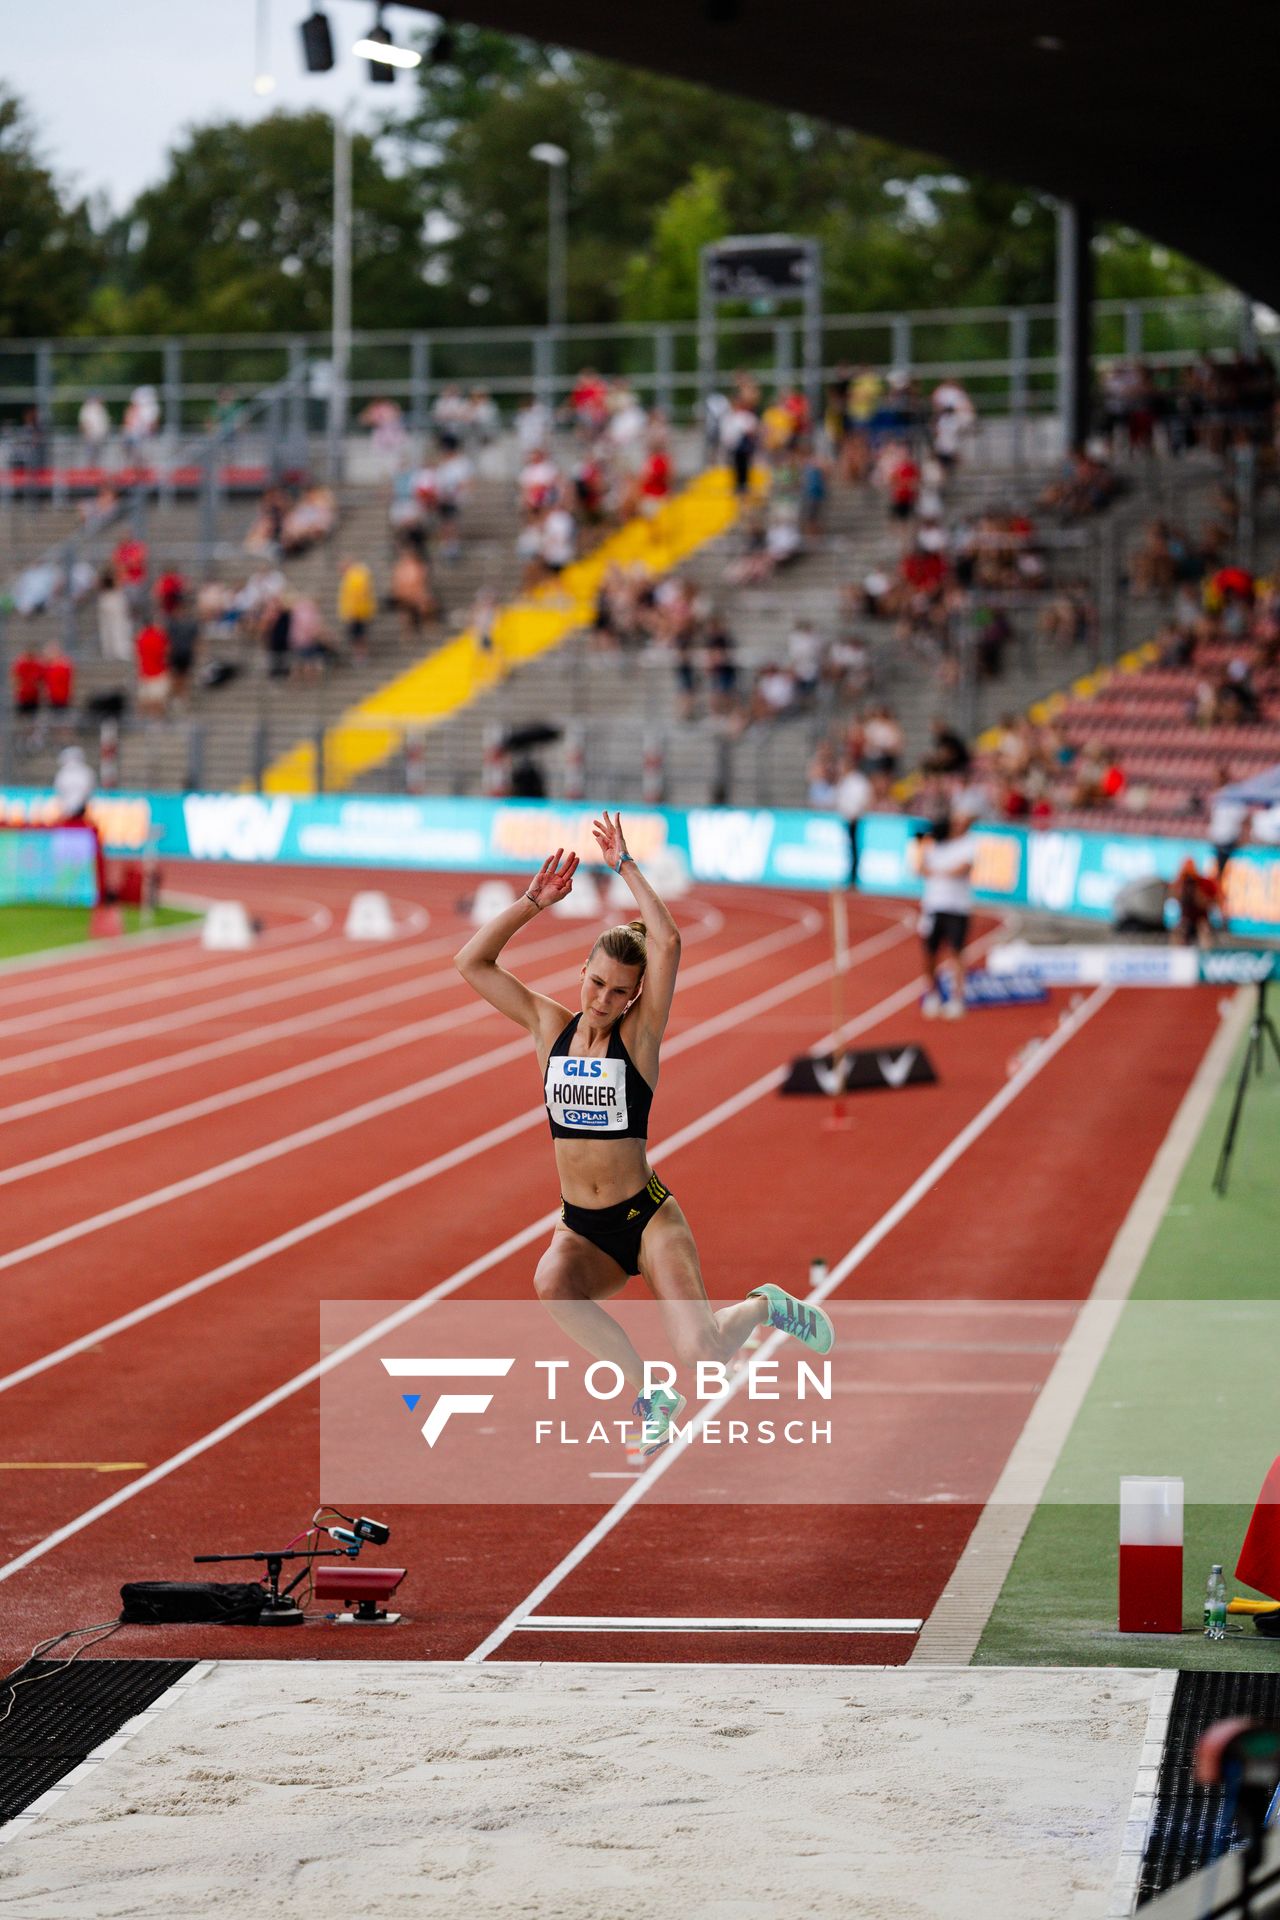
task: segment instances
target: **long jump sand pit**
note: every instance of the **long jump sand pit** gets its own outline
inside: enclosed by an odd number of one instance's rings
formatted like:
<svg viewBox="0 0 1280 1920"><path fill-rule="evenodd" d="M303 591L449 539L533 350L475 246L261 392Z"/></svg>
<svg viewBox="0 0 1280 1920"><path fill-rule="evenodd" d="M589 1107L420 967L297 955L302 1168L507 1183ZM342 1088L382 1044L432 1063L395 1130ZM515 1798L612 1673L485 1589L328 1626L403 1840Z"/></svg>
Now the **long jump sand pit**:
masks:
<svg viewBox="0 0 1280 1920"><path fill-rule="evenodd" d="M112 1752L86 1765L67 1789L0 1833L0 1909L8 1920L143 1920L172 1914L262 1916L291 1908L351 1916L595 1920L673 1909L707 1920L807 1920L811 1917L1098 1920L1110 1909L1156 1676L1145 1670L884 1669L566 1664L479 1666L291 1661L209 1663L168 1696L168 1708L135 1720Z"/></svg>

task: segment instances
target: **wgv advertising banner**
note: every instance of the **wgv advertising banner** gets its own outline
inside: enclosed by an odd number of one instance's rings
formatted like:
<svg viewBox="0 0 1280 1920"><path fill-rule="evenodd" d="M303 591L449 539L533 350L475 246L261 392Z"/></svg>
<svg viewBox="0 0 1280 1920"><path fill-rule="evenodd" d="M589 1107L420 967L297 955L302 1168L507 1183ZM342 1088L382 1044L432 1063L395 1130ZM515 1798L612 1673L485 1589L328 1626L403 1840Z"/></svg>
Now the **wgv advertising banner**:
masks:
<svg viewBox="0 0 1280 1920"><path fill-rule="evenodd" d="M596 861L590 826L600 804L395 796L334 796L309 799L251 794L130 794L99 795L90 809L111 855L138 855L152 843L162 857L253 863L292 863L516 874L535 866L558 844ZM640 862L657 861L697 882L826 889L848 884L849 844L846 824L830 814L766 808L668 808L624 807L628 843ZM1117 893L1131 881L1157 877L1170 881L1188 856L1203 868L1211 850L1203 840L984 825L976 828L975 894L981 903L1108 919ZM1280 853L1246 847L1229 863L1226 904L1234 933L1280 937ZM923 823L901 815L874 815L861 824L859 880L862 891L914 897L921 885L910 864L911 842ZM0 789L0 823L48 823L57 817L53 797L41 789Z"/></svg>

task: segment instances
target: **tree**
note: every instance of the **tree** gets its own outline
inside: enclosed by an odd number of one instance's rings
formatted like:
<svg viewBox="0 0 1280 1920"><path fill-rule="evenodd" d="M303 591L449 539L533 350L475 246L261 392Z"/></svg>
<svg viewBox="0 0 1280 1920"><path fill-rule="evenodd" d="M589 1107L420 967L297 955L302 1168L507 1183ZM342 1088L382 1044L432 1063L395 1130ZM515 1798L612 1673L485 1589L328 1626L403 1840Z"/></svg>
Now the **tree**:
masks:
<svg viewBox="0 0 1280 1920"><path fill-rule="evenodd" d="M716 169L696 164L691 179L676 189L657 213L651 248L632 256L624 272L620 300L621 318L642 321L675 321L695 318L698 310L700 254L702 247L725 236L729 229L725 200L729 177L728 169Z"/></svg>
<svg viewBox="0 0 1280 1920"><path fill-rule="evenodd" d="M93 227L84 199L65 199L51 171L41 162L27 113L14 93L0 86L0 335L11 338L49 337L71 332L81 325L96 275L103 269L104 249Z"/></svg>
<svg viewBox="0 0 1280 1920"><path fill-rule="evenodd" d="M117 302L114 316L128 328L141 321L148 329L189 332L321 330L328 325L331 311L333 124L323 112L277 112L255 123L220 122L193 129L169 155L166 178L140 195L121 222L125 243L119 265L124 310ZM388 173L370 136L358 133L352 139L353 261L353 318L356 325L392 328L426 324L435 317L432 295L421 279L425 262L420 191L412 180Z"/></svg>

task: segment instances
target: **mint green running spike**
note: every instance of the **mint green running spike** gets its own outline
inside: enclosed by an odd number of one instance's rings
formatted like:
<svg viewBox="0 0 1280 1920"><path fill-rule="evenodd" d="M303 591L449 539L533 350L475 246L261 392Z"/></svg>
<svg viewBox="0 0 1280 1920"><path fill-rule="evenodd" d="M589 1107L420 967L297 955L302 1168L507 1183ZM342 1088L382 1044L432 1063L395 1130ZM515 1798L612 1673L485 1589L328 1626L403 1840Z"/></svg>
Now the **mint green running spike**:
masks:
<svg viewBox="0 0 1280 1920"><path fill-rule="evenodd" d="M796 1338L818 1355L830 1352L835 1342L834 1325L821 1306L806 1303L771 1282L750 1291L748 1297L763 1297L769 1306L769 1325Z"/></svg>
<svg viewBox="0 0 1280 1920"><path fill-rule="evenodd" d="M672 1424L678 1420L686 1405L686 1396L656 1386L648 1397L637 1397L632 1413L640 1422L639 1442L641 1450L646 1457L655 1453L670 1440Z"/></svg>

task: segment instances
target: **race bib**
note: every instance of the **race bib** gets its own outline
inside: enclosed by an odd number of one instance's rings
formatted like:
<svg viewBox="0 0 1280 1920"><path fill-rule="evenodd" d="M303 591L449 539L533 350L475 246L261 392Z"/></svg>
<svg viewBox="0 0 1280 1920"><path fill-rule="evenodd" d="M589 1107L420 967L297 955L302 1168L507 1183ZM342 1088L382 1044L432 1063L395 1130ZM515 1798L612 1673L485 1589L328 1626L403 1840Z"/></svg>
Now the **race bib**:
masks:
<svg viewBox="0 0 1280 1920"><path fill-rule="evenodd" d="M627 1127L625 1061L613 1058L556 1056L550 1060L546 1081L546 1100L551 1119L568 1130L585 1134L624 1134Z"/></svg>

